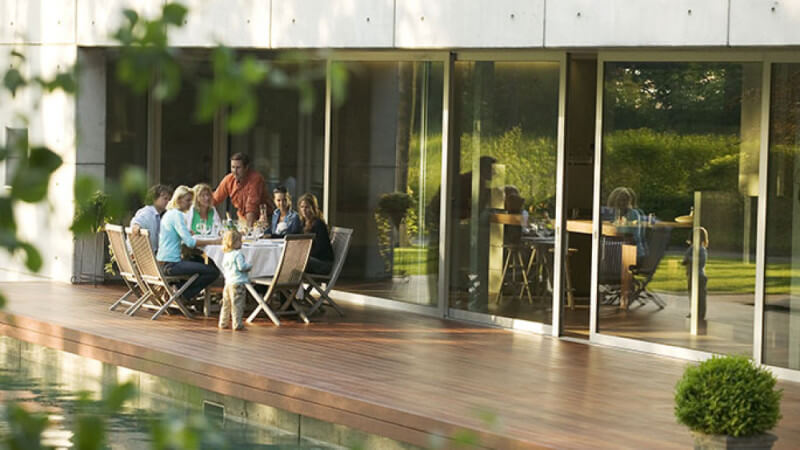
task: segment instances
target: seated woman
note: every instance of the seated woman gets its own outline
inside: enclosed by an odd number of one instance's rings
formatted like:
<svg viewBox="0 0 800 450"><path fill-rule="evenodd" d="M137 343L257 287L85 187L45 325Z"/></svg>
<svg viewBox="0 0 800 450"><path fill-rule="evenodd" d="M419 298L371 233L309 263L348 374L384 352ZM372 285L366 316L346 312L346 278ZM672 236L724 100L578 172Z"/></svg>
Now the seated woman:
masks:
<svg viewBox="0 0 800 450"><path fill-rule="evenodd" d="M189 300L193 298L207 286L216 280L220 273L216 266L181 258L181 244L191 248L212 244L219 244L221 239L207 240L199 242L193 237L185 221L185 213L189 211L194 195L188 186L179 186L175 191L161 220L159 236L159 245L157 257L164 273L169 276L188 275L198 274L199 276L183 293L183 298Z"/></svg>
<svg viewBox="0 0 800 450"><path fill-rule="evenodd" d="M270 232L273 237L283 237L289 234L296 234L300 233L302 228L299 216L292 208L292 202L291 197L287 190L284 186L279 186L273 190L273 198L276 208L273 214L271 222L271 230Z"/></svg>
<svg viewBox="0 0 800 450"><path fill-rule="evenodd" d="M601 214L603 220L613 220L616 225L626 227L632 234L633 240L637 247L637 259L644 258L648 252L647 243L645 239L644 215L637 207L637 198L635 192L630 188L621 186L614 189L609 195L607 205L609 206Z"/></svg>
<svg viewBox="0 0 800 450"><path fill-rule="evenodd" d="M199 183L192 188L194 199L192 206L186 215L187 224L192 234L196 235L211 236L218 236L222 228L222 222L220 216L212 206L212 188L207 183Z"/></svg>
<svg viewBox="0 0 800 450"><path fill-rule="evenodd" d="M327 225L322 218L318 204L317 198L311 193L306 193L299 198L298 207L303 228L303 233L314 233L311 251L307 266L306 272L314 274L329 274L332 268L334 257L334 253L331 244Z"/></svg>

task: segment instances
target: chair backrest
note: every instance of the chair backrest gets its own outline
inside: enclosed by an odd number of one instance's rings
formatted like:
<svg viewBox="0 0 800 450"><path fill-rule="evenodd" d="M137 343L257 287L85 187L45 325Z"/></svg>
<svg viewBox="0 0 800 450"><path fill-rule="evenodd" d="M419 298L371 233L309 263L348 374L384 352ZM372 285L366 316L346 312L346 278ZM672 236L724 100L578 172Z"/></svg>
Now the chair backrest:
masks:
<svg viewBox="0 0 800 450"><path fill-rule="evenodd" d="M126 244L124 234L123 227L119 225L105 224L104 228L109 239L112 252L121 276L131 281L138 281L138 276Z"/></svg>
<svg viewBox="0 0 800 450"><path fill-rule="evenodd" d="M286 235L284 246L273 280L273 284L277 287L299 286L301 282L308 260L310 253L314 235L312 234L302 234L298 235Z"/></svg>
<svg viewBox="0 0 800 450"><path fill-rule="evenodd" d="M655 272L661 260L665 254L670 239L672 228L665 226L657 226L652 229L648 241L648 254L643 257L637 264L637 271L642 274L651 275Z"/></svg>
<svg viewBox="0 0 800 450"><path fill-rule="evenodd" d="M331 243L334 253L334 260L331 271L330 278L327 282L328 286L334 286L341 272L349 250L353 229L340 227L331 227Z"/></svg>
<svg viewBox="0 0 800 450"><path fill-rule="evenodd" d="M609 285L619 285L621 281L622 253L622 247L625 241L617 237L602 236L601 240L600 253L600 264L598 272L600 284Z"/></svg>
<svg viewBox="0 0 800 450"><path fill-rule="evenodd" d="M141 228L138 234L132 233L130 228L126 228L126 232L128 236L136 263L142 278L149 283L162 283L163 281L158 265L149 240L149 231Z"/></svg>

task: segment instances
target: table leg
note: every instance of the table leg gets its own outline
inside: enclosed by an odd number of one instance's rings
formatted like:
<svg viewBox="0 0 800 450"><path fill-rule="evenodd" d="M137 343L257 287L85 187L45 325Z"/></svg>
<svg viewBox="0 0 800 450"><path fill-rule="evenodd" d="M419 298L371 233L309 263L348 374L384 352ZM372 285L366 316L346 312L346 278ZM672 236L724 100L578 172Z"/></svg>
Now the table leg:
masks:
<svg viewBox="0 0 800 450"><path fill-rule="evenodd" d="M621 267L621 285L620 308L623 309L628 309L633 282L633 277L629 268L636 265L637 251L636 245L626 244L622 244Z"/></svg>

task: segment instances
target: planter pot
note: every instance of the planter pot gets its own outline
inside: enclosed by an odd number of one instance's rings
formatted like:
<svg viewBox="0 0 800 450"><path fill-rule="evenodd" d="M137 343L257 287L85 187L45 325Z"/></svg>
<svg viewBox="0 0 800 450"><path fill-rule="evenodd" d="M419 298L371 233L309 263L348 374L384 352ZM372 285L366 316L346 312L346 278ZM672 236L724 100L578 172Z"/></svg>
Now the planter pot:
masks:
<svg viewBox="0 0 800 450"><path fill-rule="evenodd" d="M693 431L694 441L694 450L700 450L751 449L762 449L766 450L771 449L774 443L778 437L770 433L765 433L760 435L744 437L735 437L724 435L710 435L699 432Z"/></svg>

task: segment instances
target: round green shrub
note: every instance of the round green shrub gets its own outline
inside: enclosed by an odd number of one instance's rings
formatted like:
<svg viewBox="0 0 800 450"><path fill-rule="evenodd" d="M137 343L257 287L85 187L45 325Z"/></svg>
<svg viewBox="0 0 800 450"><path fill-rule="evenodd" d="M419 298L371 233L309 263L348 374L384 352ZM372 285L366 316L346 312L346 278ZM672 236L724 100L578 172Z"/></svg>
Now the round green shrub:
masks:
<svg viewBox="0 0 800 450"><path fill-rule="evenodd" d="M776 380L772 373L765 369L757 366L747 358L742 356L715 356L695 366L689 366L676 386L675 401L675 414L679 423L686 425L692 430L708 434L715 434L739 437L761 434L773 428L781 417L780 412L780 402L782 390L775 390Z"/></svg>

